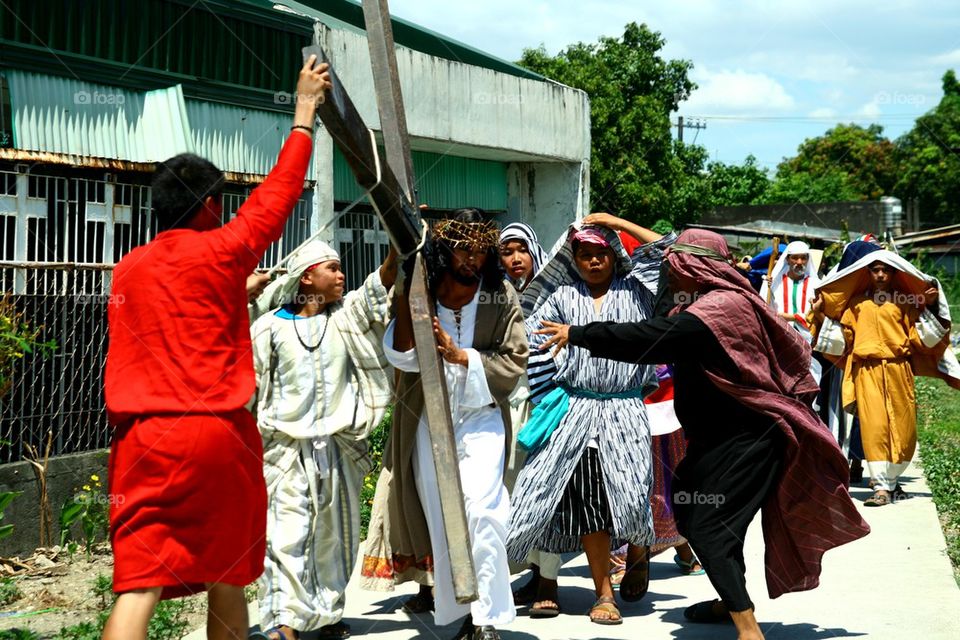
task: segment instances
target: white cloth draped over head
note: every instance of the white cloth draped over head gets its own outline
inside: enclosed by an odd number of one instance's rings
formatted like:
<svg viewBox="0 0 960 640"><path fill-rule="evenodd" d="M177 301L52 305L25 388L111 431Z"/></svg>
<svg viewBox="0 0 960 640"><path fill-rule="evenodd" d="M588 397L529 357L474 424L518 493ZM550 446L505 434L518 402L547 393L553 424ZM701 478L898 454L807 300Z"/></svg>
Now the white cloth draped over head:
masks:
<svg viewBox="0 0 960 640"><path fill-rule="evenodd" d="M810 255L810 248L807 243L800 241L793 241L787 245L786 249L780 255L771 275L770 281L773 285L776 293L777 283L781 282L784 275L788 275L789 267L787 261L787 257L793 255L801 255L805 254ZM805 277L812 278L808 285L808 290L812 293L815 288L819 285L819 279L813 268L813 261L808 259L806 266ZM768 282L764 280L760 292L760 296L765 299L767 298Z"/></svg>
<svg viewBox="0 0 960 640"><path fill-rule="evenodd" d="M338 252L325 242L317 240L303 247L287 261L287 273L279 277L268 285L264 291L251 306L251 322L266 312L291 302L298 291L300 278L309 267L327 261L340 259Z"/></svg>
<svg viewBox="0 0 960 640"><path fill-rule="evenodd" d="M528 280L534 277L546 263L547 256L539 242L536 232L527 224L518 222L514 222L507 225L501 230L499 239L501 246L505 243L510 241L517 240L524 242L532 259L532 269L530 277Z"/></svg>
<svg viewBox="0 0 960 640"><path fill-rule="evenodd" d="M919 336L926 346L931 347L949 335L952 324L950 306L941 283L936 279L922 272L902 257L888 250L878 250L865 255L844 269L827 275L818 286L817 292L822 295L824 302L822 310L825 318L813 345L813 349L838 357L844 353L844 338L839 321L852 300L870 287L872 282L868 269L871 264L878 261L894 268L893 289L900 294L919 298L928 287L935 287L938 291L938 302L922 312L916 327ZM922 358L915 358L913 363L915 375L939 377L955 388L960 388L960 363L949 345L935 362L927 362Z"/></svg>

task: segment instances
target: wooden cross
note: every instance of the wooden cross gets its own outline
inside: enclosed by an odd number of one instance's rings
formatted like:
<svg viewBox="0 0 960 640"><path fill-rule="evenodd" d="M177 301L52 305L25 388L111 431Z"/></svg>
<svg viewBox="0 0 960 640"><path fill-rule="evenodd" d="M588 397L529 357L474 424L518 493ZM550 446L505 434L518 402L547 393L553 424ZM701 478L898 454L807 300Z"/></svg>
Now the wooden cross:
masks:
<svg viewBox="0 0 960 640"><path fill-rule="evenodd" d="M317 115L341 151L360 186L368 191L370 201L394 245L402 257L417 254L407 293L410 307L426 416L431 440L445 533L452 571L455 597L460 604L477 600L476 577L465 510L443 361L439 356L432 321L435 314L435 302L430 294L423 256L419 250L427 229L419 214L402 95L398 76L392 28L386 0L362 0L386 159L380 158L372 131L366 126L331 66L330 73L332 87L324 103L317 106ZM304 60L314 53L320 62L329 62L319 45L303 48Z"/></svg>

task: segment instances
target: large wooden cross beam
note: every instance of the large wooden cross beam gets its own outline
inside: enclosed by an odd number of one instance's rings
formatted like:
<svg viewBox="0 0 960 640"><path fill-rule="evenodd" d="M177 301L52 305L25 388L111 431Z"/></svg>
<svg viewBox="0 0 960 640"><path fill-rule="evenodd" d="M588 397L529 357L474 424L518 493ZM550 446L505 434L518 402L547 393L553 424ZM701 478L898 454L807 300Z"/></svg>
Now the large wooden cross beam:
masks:
<svg viewBox="0 0 960 640"><path fill-rule="evenodd" d="M343 154L359 184L369 192L369 199L394 245L402 256L417 254L407 293L409 301L427 421L429 428L456 600L464 604L477 599L476 578L465 511L443 362L438 353L432 322L436 306L428 287L427 274L422 254L418 250L426 228L419 214L402 96L397 69L392 28L386 0L362 0L386 160L379 156L375 138L363 121L331 65L330 73L332 85L327 100L317 108L317 115ZM304 59L315 53L320 61L329 61L319 46L303 48Z"/></svg>

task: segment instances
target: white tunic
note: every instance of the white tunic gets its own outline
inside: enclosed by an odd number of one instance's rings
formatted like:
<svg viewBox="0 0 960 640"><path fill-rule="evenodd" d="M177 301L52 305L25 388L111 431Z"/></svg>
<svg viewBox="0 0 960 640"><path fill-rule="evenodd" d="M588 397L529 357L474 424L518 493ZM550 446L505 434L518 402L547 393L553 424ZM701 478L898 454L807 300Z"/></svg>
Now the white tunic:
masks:
<svg viewBox="0 0 960 640"><path fill-rule="evenodd" d="M420 416L413 462L417 488L427 521L434 561L435 599L435 622L439 625L450 624L470 612L475 625L503 625L513 621L515 615L505 543L507 522L509 517L509 496L502 479L505 460L505 431L501 413L489 389L479 352L472 348L477 310L477 296L462 308L459 324L454 311L437 304L437 316L441 326L468 355L468 367L443 362L459 459L459 468L480 598L469 605L458 604L455 599L430 438L425 416ZM394 349L394 322L390 322L384 338L384 351L388 361L400 371L417 372L419 367L414 349L403 352Z"/></svg>

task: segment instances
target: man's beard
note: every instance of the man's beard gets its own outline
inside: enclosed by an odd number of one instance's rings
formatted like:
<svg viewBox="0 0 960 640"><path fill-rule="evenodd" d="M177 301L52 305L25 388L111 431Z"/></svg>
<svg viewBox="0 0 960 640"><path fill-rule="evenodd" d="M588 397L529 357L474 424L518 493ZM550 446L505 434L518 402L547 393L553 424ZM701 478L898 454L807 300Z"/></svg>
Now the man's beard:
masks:
<svg viewBox="0 0 960 640"><path fill-rule="evenodd" d="M795 278L799 279L806 275L806 265L793 265L790 267L791 273Z"/></svg>
<svg viewBox="0 0 960 640"><path fill-rule="evenodd" d="M458 270L450 270L450 273L453 279L459 284L466 286L476 285L481 279L481 274L477 271L469 271L465 273Z"/></svg>

